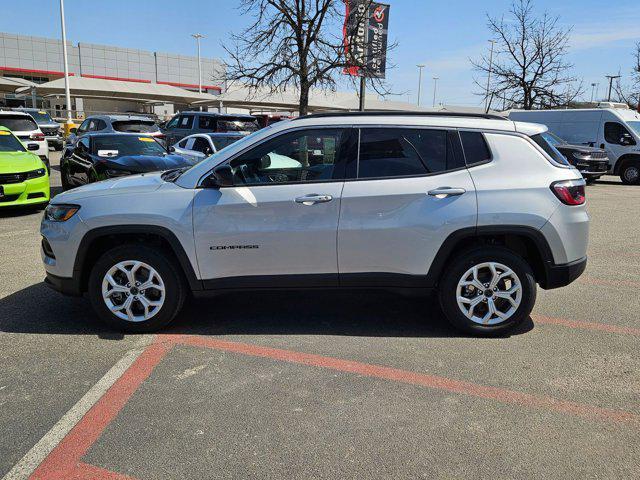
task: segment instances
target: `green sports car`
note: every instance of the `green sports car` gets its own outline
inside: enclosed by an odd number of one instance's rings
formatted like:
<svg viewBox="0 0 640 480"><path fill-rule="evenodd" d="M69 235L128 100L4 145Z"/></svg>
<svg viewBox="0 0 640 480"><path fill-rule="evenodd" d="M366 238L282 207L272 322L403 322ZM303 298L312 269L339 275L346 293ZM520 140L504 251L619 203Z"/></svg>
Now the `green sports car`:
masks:
<svg viewBox="0 0 640 480"><path fill-rule="evenodd" d="M48 203L50 198L50 191L49 176L45 164L36 154L30 152L11 131L4 127L0 127L0 207L39 205Z"/></svg>

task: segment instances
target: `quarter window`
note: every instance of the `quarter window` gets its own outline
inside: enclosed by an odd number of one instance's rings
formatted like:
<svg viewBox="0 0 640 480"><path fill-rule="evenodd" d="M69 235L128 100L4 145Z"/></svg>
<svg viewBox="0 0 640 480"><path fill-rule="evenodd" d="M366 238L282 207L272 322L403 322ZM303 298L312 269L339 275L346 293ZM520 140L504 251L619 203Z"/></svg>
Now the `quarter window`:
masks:
<svg viewBox="0 0 640 480"><path fill-rule="evenodd" d="M283 135L260 145L230 162L234 175L237 184L253 185L266 184L313 182L329 181L335 178L340 178L340 174L336 170L336 164L340 158L343 139L348 133L342 129L315 129L295 132Z"/></svg>
<svg viewBox="0 0 640 480"><path fill-rule="evenodd" d="M448 132L444 130L382 128L361 129L360 138L360 149L357 178L376 178L414 176L438 173L464 166L459 165L448 138Z"/></svg>
<svg viewBox="0 0 640 480"><path fill-rule="evenodd" d="M492 156L484 137L481 132L475 132L461 131L460 136L462 143L467 166L470 166L478 164L491 160Z"/></svg>

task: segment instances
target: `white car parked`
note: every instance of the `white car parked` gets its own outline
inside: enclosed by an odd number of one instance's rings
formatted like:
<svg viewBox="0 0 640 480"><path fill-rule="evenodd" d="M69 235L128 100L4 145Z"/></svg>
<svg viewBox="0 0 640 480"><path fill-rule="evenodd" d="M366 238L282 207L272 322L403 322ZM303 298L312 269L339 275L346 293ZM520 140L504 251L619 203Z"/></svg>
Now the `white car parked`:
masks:
<svg viewBox="0 0 640 480"><path fill-rule="evenodd" d="M227 146L243 138L244 135L240 135L236 133L201 133L188 136L169 148L170 151L196 163L221 150Z"/></svg>
<svg viewBox="0 0 640 480"><path fill-rule="evenodd" d="M49 147L45 136L31 115L25 112L11 111L4 111L0 110L0 125L5 127L12 131L15 136L19 138L29 151L39 156L46 165L48 170L50 169L49 158Z"/></svg>
<svg viewBox="0 0 640 480"><path fill-rule="evenodd" d="M279 123L254 133L189 168L126 177L91 184L56 196L48 207L41 225L43 259L49 285L65 294L80 295L86 292L98 316L121 330L148 331L164 327L178 315L189 290L196 294L233 289L308 288L389 288L421 293L436 289L444 313L454 326L477 335L491 335L515 328L527 318L535 303L537 284L546 289L565 286L585 271L589 221L585 206L585 180L543 136L547 127L487 115L395 113L319 114Z"/></svg>

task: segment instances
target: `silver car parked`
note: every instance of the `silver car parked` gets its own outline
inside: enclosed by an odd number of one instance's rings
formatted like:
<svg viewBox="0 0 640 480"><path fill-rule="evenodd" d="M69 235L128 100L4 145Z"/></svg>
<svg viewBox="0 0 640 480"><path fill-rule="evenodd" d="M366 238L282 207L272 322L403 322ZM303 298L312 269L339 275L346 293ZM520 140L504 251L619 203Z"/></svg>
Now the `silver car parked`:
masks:
<svg viewBox="0 0 640 480"><path fill-rule="evenodd" d="M219 151L244 137L246 135L233 133L201 133L188 136L169 148L169 151L177 154L195 163L203 160L209 156Z"/></svg>
<svg viewBox="0 0 640 480"><path fill-rule="evenodd" d="M446 318L457 328L477 335L494 335L518 327L534 308L537 286L547 289L565 286L582 274L586 265L589 219L585 208L585 180L543 136L547 127L487 115L394 113L316 114L274 125L249 135L188 169L138 175L91 184L56 196L48 207L41 225L43 259L49 285L63 293L80 295L86 292L98 316L118 328L133 331L153 331L173 321L191 291L196 294L233 289L306 288L390 288L422 293L435 289Z"/></svg>

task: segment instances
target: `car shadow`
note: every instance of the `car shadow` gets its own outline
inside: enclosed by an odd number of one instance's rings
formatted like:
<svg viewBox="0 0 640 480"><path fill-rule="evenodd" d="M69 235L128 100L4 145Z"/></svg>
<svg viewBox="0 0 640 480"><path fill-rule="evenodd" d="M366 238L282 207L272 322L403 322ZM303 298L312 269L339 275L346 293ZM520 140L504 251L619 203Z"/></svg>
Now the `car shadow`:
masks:
<svg viewBox="0 0 640 480"><path fill-rule="evenodd" d="M176 320L164 333L212 336L239 335L327 335L393 337L464 337L450 326L434 300L426 297L407 297L384 291L289 291L277 292L224 293L210 298L190 298ZM125 335L113 331L99 322L86 299L65 297L51 290L43 283L38 283L0 299L0 331L16 333L90 335L112 340L122 339ZM533 322L529 318L520 328L505 336L520 335L533 329Z"/></svg>

